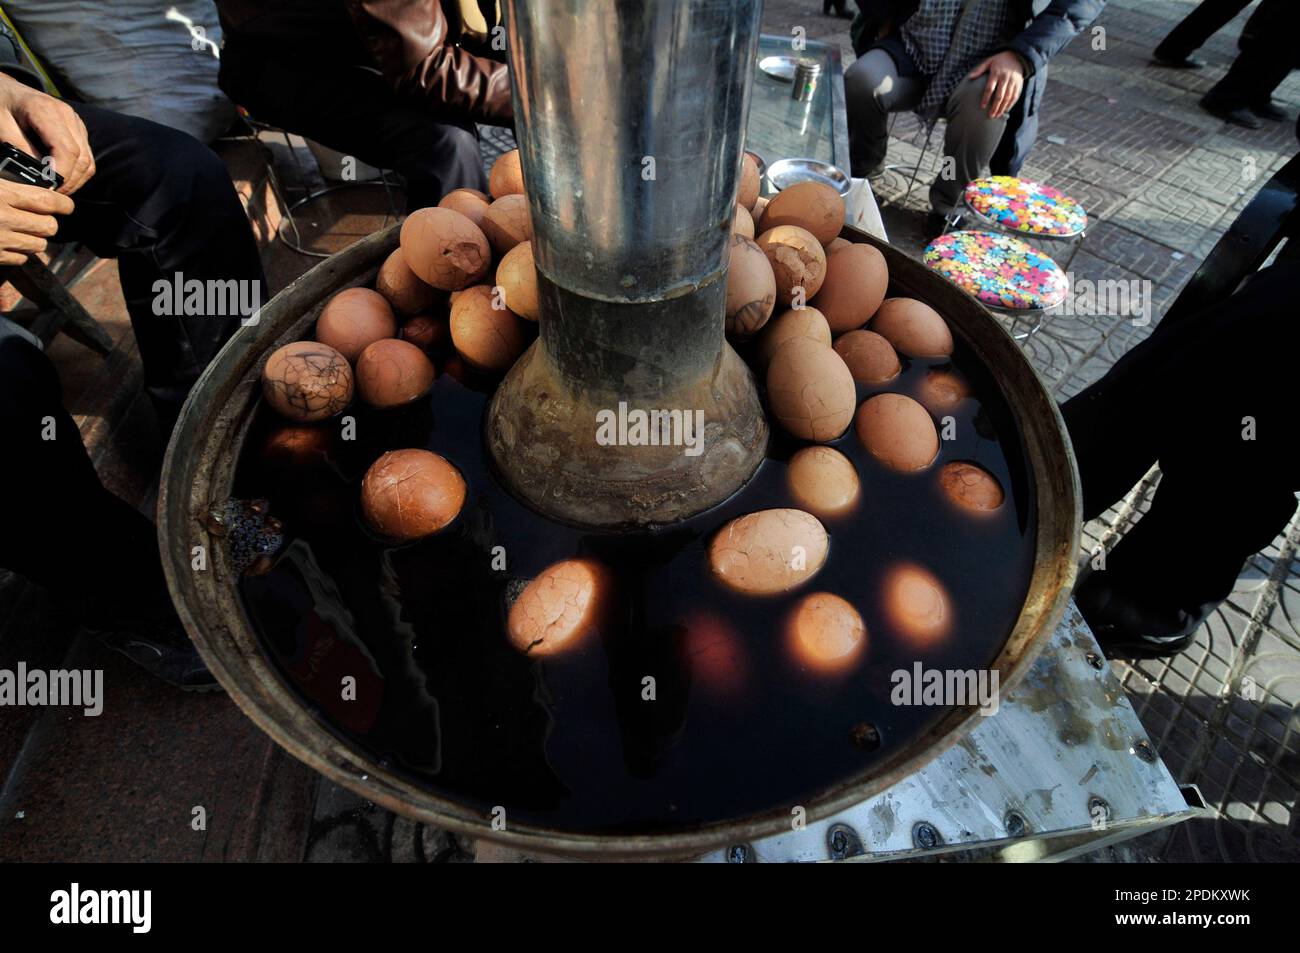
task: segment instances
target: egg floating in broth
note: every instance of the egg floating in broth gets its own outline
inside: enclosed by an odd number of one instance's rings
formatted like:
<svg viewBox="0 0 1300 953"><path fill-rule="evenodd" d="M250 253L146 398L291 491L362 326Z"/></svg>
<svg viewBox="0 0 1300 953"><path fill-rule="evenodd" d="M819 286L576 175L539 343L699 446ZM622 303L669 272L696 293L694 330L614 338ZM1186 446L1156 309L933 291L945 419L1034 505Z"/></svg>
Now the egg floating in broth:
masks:
<svg viewBox="0 0 1300 953"><path fill-rule="evenodd" d="M312 341L301 341L285 345L270 355L261 375L264 396L273 409L286 418L303 422L322 420L340 412L349 404L353 396L354 380L350 363L339 351L323 343Z"/></svg>
<svg viewBox="0 0 1300 953"><path fill-rule="evenodd" d="M928 648L938 643L951 633L953 626L953 613L949 597L944 587L933 574L921 566L911 563L903 563L890 569L885 578L883 592L883 609L888 622L905 639L916 648Z"/></svg>
<svg viewBox="0 0 1300 953"><path fill-rule="evenodd" d="M413 343L397 338L387 338L369 344L356 361L356 381L358 393L363 401L375 408L391 408L406 405L425 395L432 386L435 378L435 368L423 351Z"/></svg>
<svg viewBox="0 0 1300 953"><path fill-rule="evenodd" d="M772 417L786 431L799 438L819 442L828 442L841 436L853 420L856 398L853 377L842 359L833 349L806 339L796 339L788 342L775 352L767 371L767 391Z"/></svg>
<svg viewBox="0 0 1300 953"><path fill-rule="evenodd" d="M831 447L811 446L800 449L791 459L787 469L787 482L791 495L801 508L822 519L841 517L853 510L860 496L860 482L854 465L845 455Z"/></svg>
<svg viewBox="0 0 1300 953"><path fill-rule="evenodd" d="M856 431L861 442L873 456L892 469L904 472L913 472L925 469L935 460L939 449L938 433L931 417L922 405L901 394L885 393L874 396L863 403L856 416Z"/></svg>
<svg viewBox="0 0 1300 953"><path fill-rule="evenodd" d="M842 358L857 384L876 385L887 383L897 377L902 369L897 353L886 339L874 332L863 330L853 330L837 338L834 343L834 349Z"/></svg>
<svg viewBox="0 0 1300 953"><path fill-rule="evenodd" d="M466 484L459 471L442 456L423 449L403 449L385 453L368 469L361 483L361 500L364 517L370 528L383 537L400 542L416 540L441 531L459 515L466 497Z"/></svg>
<svg viewBox="0 0 1300 953"><path fill-rule="evenodd" d="M509 641L519 652L534 657L545 657L572 650L598 630L602 611L609 596L608 574L599 564L587 559L570 559L553 564L528 583L509 609L507 625Z"/></svg>
<svg viewBox="0 0 1300 953"><path fill-rule="evenodd" d="M842 674L858 665L867 646L867 631L860 614L849 602L831 593L819 592L807 595L799 601L787 624L787 642L791 656L799 666L821 675Z"/></svg>
<svg viewBox="0 0 1300 953"><path fill-rule="evenodd" d="M756 595L782 593L803 584L821 569L828 551L828 537L822 524L810 514L796 509L770 509L735 518L720 529L709 544L709 562L716 580L737 591Z"/></svg>
<svg viewBox="0 0 1300 953"><path fill-rule="evenodd" d="M955 461L945 465L940 472L941 486L946 497L957 506L975 515L985 515L1001 506L1005 498L1005 494L997 480L985 469L975 464L963 461Z"/></svg>
<svg viewBox="0 0 1300 953"><path fill-rule="evenodd" d="M932 308L923 302L909 298L890 298L883 301L871 322L870 329L889 340L898 352L914 358L934 358L951 356L954 346L952 334L943 318Z"/></svg>

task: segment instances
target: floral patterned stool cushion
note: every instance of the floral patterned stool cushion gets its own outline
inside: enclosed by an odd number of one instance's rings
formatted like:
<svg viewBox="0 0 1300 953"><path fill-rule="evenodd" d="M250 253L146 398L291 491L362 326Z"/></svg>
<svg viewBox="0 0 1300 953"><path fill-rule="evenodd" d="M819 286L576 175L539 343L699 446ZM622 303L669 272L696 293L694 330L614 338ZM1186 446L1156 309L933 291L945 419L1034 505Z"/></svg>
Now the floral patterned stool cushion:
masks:
<svg viewBox="0 0 1300 953"><path fill-rule="evenodd" d="M965 204L979 216L995 226L1029 235L1058 238L1070 238L1082 234L1087 227L1088 219L1086 212L1078 202L1051 186L1009 176L993 176L974 180L967 185L963 197Z"/></svg>
<svg viewBox="0 0 1300 953"><path fill-rule="evenodd" d="M1005 234L975 231L956 231L939 236L926 247L923 258L925 265L953 282L989 307L1011 311L1047 310L1061 303L1068 293L1066 275L1053 259L1039 252L1017 237Z"/></svg>

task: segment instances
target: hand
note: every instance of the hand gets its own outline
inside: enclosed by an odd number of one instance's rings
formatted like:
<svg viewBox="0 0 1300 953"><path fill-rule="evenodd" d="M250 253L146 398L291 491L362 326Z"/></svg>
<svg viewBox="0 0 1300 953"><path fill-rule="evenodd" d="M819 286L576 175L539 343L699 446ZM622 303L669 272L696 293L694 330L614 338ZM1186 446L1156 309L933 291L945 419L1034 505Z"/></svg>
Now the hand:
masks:
<svg viewBox="0 0 1300 953"><path fill-rule="evenodd" d="M54 216L68 214L73 210L74 204L70 198L55 191L30 185L0 180L0 266L22 265L30 255L44 251L49 238L55 235L59 226Z"/></svg>
<svg viewBox="0 0 1300 953"><path fill-rule="evenodd" d="M969 80L988 73L988 77L980 108L987 110L990 119L997 119L1007 114L1015 105L1023 92L1026 68L1018 55L1010 51L1003 51L983 61L968 75Z"/></svg>
<svg viewBox="0 0 1300 953"><path fill-rule="evenodd" d="M95 174L95 164L86 129L80 118L66 103L31 88L10 77L0 74L0 138L38 158L42 157L46 148L55 172L63 176L65 183L57 190L65 195L71 195ZM33 139L41 143L40 147L33 146Z"/></svg>

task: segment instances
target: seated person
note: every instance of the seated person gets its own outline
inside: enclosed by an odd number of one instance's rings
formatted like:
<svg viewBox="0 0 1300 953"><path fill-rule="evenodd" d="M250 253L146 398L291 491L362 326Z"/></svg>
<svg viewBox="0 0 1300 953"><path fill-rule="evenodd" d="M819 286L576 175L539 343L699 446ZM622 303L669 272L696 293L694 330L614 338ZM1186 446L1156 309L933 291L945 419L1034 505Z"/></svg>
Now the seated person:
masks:
<svg viewBox="0 0 1300 953"><path fill-rule="evenodd" d="M0 264L14 267L45 248L47 241L80 242L102 257L117 259L122 289L144 368L144 383L165 434L170 431L192 384L246 315L234 313L177 315L156 313L157 283L191 279L240 282L251 290L239 302L266 301L266 289L258 252L245 212L223 164L210 150L188 135L144 120L58 100L0 73L0 138L35 157L48 158L64 181L58 191L0 180ZM103 487L82 442L76 423L63 407L59 378L35 337L5 316L0 316L0 443L7 449L0 473L0 496L11 504L0 539L0 565L56 592L105 643L182 688L214 686L180 624L165 587L154 524Z"/></svg>
<svg viewBox="0 0 1300 953"><path fill-rule="evenodd" d="M967 183L991 167L994 174L1016 175L1028 155L1037 131L1038 111L1046 83L1048 62L1099 15L1105 0L978 0L887 0L862 0L852 31L857 59L845 74L852 176L863 178L876 175L886 159L889 113L913 109L928 120L947 119L943 155L953 160L949 176L941 171L930 189L931 228L937 231L958 202Z"/></svg>
<svg viewBox="0 0 1300 953"><path fill-rule="evenodd" d="M345 0L217 0L224 35L219 82L226 93L255 118L298 134L374 166L394 170L406 178L409 209L435 205L447 192L463 187L487 191L474 123L509 126L514 122L507 65L465 48L467 18L453 0L411 0L405 3L349 2ZM478 51L503 55L488 45Z"/></svg>

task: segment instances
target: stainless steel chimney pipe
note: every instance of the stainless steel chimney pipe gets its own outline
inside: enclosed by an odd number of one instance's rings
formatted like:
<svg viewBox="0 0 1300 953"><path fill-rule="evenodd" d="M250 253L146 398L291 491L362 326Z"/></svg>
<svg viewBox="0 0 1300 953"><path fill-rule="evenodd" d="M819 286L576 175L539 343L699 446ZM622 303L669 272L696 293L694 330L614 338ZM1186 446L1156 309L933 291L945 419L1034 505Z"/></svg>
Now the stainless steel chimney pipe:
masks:
<svg viewBox="0 0 1300 953"><path fill-rule="evenodd" d="M760 0L506 0L506 19L517 134L531 211L541 299L540 338L507 375L490 405L486 439L497 468L511 490L539 509L568 522L606 528L635 527L676 521L724 500L751 476L765 453L768 432L750 372L723 338L728 250L761 9ZM704 419L703 441L698 453L664 430L651 445L619 427L616 443L600 436L602 414L672 413L656 420Z"/></svg>

